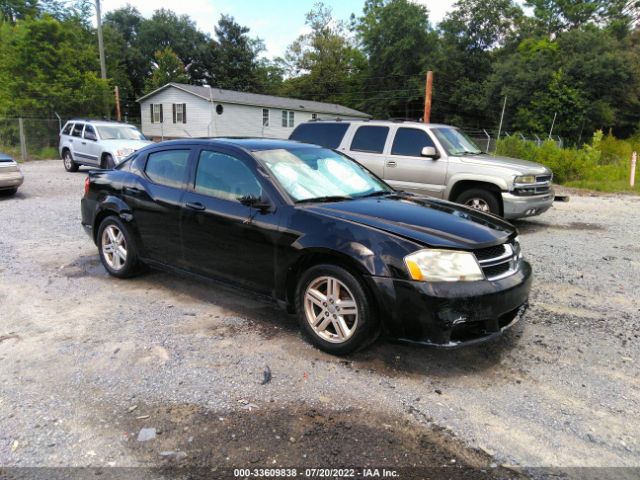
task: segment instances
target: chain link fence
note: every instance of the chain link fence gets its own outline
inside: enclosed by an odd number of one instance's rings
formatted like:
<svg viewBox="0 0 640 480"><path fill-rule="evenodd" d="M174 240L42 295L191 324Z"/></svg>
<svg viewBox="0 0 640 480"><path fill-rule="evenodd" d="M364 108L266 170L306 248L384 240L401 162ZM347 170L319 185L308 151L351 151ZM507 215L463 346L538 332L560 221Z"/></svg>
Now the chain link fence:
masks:
<svg viewBox="0 0 640 480"><path fill-rule="evenodd" d="M59 135L62 128L69 119L65 118L0 118L0 151L9 155L18 160L24 161L28 160L51 159L59 158L58 148L59 142ZM140 119L130 117L128 123L140 128Z"/></svg>
<svg viewBox="0 0 640 480"><path fill-rule="evenodd" d="M503 138L515 136L523 140L533 142L538 146L542 145L545 141L551 140L556 143L557 146L561 148L564 146L564 141L562 137L555 135L550 137L548 136L541 136L533 134L525 134L518 132L512 132L506 131L498 132L497 130L461 128L460 130L473 140L482 150L488 153L492 153L496 151L498 138Z"/></svg>

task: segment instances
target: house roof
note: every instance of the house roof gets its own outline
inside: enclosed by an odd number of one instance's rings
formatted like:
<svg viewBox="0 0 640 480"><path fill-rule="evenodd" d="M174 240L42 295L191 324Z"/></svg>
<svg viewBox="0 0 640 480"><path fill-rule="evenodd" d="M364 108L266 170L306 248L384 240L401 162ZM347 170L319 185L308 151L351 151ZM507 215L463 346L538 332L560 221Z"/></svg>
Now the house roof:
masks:
<svg viewBox="0 0 640 480"><path fill-rule="evenodd" d="M366 118L370 118L371 116L363 112L336 104L297 99L284 97L241 92L208 87L176 83L169 83L138 99L137 101L141 102L169 87L173 87L201 98L207 101L223 103L239 104L302 111L307 111L311 113L348 116Z"/></svg>

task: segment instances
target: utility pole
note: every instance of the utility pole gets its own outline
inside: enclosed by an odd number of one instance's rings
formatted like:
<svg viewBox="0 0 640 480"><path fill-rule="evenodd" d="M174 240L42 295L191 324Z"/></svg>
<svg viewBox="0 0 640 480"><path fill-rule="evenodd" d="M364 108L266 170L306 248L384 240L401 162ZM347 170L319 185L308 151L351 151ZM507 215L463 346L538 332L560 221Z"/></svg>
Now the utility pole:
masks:
<svg viewBox="0 0 640 480"><path fill-rule="evenodd" d="M430 123L430 118L432 99L432 94L433 72L428 70L426 77L425 96L425 101L423 117L423 123Z"/></svg>
<svg viewBox="0 0 640 480"><path fill-rule="evenodd" d="M115 97L116 115L116 119L117 121L121 121L120 99L119 92L119 87L115 85Z"/></svg>
<svg viewBox="0 0 640 480"><path fill-rule="evenodd" d="M503 120L505 112L507 99L507 97L505 94L502 111L500 119L498 132L497 139L498 140L500 139L501 131L503 124Z"/></svg>
<svg viewBox="0 0 640 480"><path fill-rule="evenodd" d="M105 58L104 49L102 30L101 15L100 0L95 0L96 7L97 25L98 43L100 60L101 76L103 80L107 79Z"/></svg>
<svg viewBox="0 0 640 480"><path fill-rule="evenodd" d="M557 115L557 112L555 112L554 115L550 130L548 139L550 140L552 136L552 133L556 119Z"/></svg>

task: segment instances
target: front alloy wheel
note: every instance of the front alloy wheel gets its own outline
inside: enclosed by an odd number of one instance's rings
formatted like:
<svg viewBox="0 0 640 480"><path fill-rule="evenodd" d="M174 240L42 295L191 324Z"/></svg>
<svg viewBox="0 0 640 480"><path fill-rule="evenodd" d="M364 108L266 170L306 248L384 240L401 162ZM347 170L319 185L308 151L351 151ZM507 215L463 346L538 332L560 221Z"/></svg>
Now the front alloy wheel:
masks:
<svg viewBox="0 0 640 480"><path fill-rule="evenodd" d="M318 278L306 288L304 305L306 319L313 330L321 338L332 343L344 343L352 337L358 325L358 308L354 296L344 283L334 277L327 276Z"/></svg>
<svg viewBox="0 0 640 480"><path fill-rule="evenodd" d="M467 201L465 204L471 208L484 212L489 213L491 212L490 208L488 204L484 199L480 198L472 198Z"/></svg>
<svg viewBox="0 0 640 480"><path fill-rule="evenodd" d="M127 260L127 244L123 233L115 224L110 224L102 231L102 251L104 260L113 270L118 271L122 270Z"/></svg>

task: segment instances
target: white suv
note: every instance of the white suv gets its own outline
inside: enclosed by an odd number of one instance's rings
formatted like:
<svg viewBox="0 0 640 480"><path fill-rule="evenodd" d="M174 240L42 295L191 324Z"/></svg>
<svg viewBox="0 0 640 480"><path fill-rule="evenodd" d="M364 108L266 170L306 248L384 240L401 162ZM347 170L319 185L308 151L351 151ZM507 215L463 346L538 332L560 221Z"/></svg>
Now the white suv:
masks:
<svg viewBox="0 0 640 480"><path fill-rule="evenodd" d="M85 120L75 119L66 123L60 134L59 153L63 161L65 169L70 172L75 172L81 164L107 169L112 168L133 152L151 143L144 136L136 127L128 124L117 122Z"/></svg>

